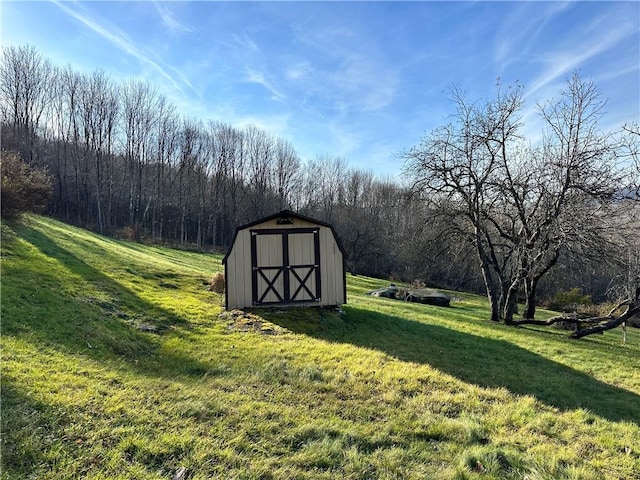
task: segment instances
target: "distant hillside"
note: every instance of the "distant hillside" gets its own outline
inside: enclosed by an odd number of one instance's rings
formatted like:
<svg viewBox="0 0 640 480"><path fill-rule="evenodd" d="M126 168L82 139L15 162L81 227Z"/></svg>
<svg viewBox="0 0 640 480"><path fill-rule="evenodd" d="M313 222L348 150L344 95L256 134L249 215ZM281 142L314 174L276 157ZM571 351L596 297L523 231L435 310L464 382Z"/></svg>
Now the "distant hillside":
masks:
<svg viewBox="0 0 640 480"><path fill-rule="evenodd" d="M387 283L367 277L348 277L349 302L342 313L312 309L276 309L222 315L221 297L207 290L212 275L221 269L221 257L113 240L37 216L21 227L2 226L2 479L170 479L561 479L640 478L640 331L628 331L628 345L622 345L620 332L614 331L575 342L559 331L507 327L488 322L486 299L462 293L449 309L371 297L364 294Z"/></svg>

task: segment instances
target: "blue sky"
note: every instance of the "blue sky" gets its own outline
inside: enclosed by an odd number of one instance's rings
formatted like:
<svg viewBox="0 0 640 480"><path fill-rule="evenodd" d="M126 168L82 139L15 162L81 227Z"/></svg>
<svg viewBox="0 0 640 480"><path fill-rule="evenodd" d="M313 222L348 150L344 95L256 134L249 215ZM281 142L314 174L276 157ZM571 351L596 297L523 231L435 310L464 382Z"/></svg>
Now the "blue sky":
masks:
<svg viewBox="0 0 640 480"><path fill-rule="evenodd" d="M610 128L640 117L640 2L135 2L5 2L1 2L2 45L30 43L57 65L71 64L78 71L104 70L116 80L146 79L164 93L184 115L217 120L239 126L251 123L290 141L304 159L326 154L344 157L351 165L385 176L398 174L403 166L397 154L419 143L423 134L442 124L452 111L445 92L453 85L462 88L471 100L492 96L498 76L504 85L519 81L527 94L527 132L534 140L538 131L532 114L535 102L556 96L574 69L596 82L608 102L603 128Z"/></svg>

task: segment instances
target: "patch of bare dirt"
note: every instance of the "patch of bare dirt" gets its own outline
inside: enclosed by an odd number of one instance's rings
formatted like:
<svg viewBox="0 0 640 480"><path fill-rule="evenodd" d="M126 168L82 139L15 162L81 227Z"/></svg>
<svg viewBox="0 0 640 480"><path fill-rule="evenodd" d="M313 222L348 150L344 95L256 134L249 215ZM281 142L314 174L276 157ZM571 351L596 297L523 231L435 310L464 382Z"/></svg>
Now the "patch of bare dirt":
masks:
<svg viewBox="0 0 640 480"><path fill-rule="evenodd" d="M227 329L237 331L253 331L265 335L276 335L282 333L282 329L279 327L267 321L261 316L248 312L237 309L234 310L222 312L218 317L221 319L229 322Z"/></svg>

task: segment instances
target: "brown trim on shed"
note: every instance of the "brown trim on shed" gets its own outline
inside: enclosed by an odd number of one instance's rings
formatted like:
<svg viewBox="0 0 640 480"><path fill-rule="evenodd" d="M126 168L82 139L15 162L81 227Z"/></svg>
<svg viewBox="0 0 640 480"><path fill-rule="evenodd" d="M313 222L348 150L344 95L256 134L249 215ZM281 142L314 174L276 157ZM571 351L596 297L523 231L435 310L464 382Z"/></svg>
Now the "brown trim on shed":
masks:
<svg viewBox="0 0 640 480"><path fill-rule="evenodd" d="M322 297L322 277L320 263L319 227L315 228L258 229L249 230L251 237L252 296L253 305L276 303L318 302ZM258 265L258 257L257 238L262 235L274 235L281 236L282 265L270 265L266 266ZM290 260L289 237L297 234L313 234L313 264L292 264ZM275 284L282 274L283 292L279 292ZM271 291L279 301L268 302L264 301ZM296 290L291 294L291 281L295 278L298 283ZM260 278L267 284L265 290L259 290L258 286ZM315 278L315 289L307 284L313 273ZM309 299L298 299L298 294L304 292L308 293ZM276 271L272 277L265 275L264 271ZM299 271L303 268L307 274Z"/></svg>

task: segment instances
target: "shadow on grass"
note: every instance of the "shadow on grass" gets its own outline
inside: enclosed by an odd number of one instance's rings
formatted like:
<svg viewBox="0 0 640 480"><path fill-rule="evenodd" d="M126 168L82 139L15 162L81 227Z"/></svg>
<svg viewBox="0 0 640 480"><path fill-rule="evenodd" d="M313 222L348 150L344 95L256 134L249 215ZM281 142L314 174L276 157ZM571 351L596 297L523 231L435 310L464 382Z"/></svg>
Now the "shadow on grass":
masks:
<svg viewBox="0 0 640 480"><path fill-rule="evenodd" d="M494 388L503 387L516 394L531 395L549 405L565 410L584 408L598 415L613 421L630 421L640 425L640 396L597 380L592 377L503 340L496 340L403 318L346 306L344 320L330 319L312 322L296 319L294 315L265 314L270 321L297 333L303 333L328 341L346 343L382 351L400 360L426 364L466 382L480 386Z"/></svg>
<svg viewBox="0 0 640 480"><path fill-rule="evenodd" d="M78 417L82 414L70 406L58 404L52 405L36 399L34 395L12 382L4 379L0 387L4 412L12 412L8 415L3 413L1 421L2 435L2 464L3 478L12 479L38 478L43 474L56 468L56 464L62 458L74 458L74 468L80 469L74 473L77 478L85 478L84 473L103 465L104 457L86 454L87 445L84 433L77 428ZM111 422L129 426L134 419L119 411L118 419ZM104 450L111 448L116 436L103 437L101 443ZM94 437L90 446L95 450L97 446ZM72 478L68 469L66 478Z"/></svg>
<svg viewBox="0 0 640 480"><path fill-rule="evenodd" d="M181 446L164 445L157 449L141 440L137 440L140 434L133 434L132 427L146 437L152 435L146 420L122 409L107 413L95 405L80 409L76 405L60 403L50 404L38 399L30 390L24 388L28 383L17 384L3 379L1 386L3 414L1 419L2 445L2 479L53 478L52 472L58 473L59 478L115 478L114 471L120 474L117 478L139 478L141 468L149 472L168 471L174 468L177 455L181 455ZM101 395L108 395L106 391Z"/></svg>
<svg viewBox="0 0 640 480"><path fill-rule="evenodd" d="M44 438L46 432L59 429L64 425L69 423L67 412L35 400L4 379L0 387L4 412L11 412L11 415L2 415L2 431L3 437L2 460L2 469L9 478L27 478L32 475L48 461Z"/></svg>
<svg viewBox="0 0 640 480"><path fill-rule="evenodd" d="M37 248L45 255L60 262L67 270L95 288L95 294L70 291L69 279L56 278L55 267L47 268L12 271L11 266L3 265L3 335L19 335L24 332L29 334L30 339L71 353L85 355L98 361L113 360L124 360L128 366L137 372L152 376L179 375L201 376L209 371L209 366L175 352L161 351L162 336L177 326L182 329L189 328L188 321L142 299L133 292L77 257L40 231L30 227L21 227L19 235ZM154 333L142 332L144 328L151 329Z"/></svg>

